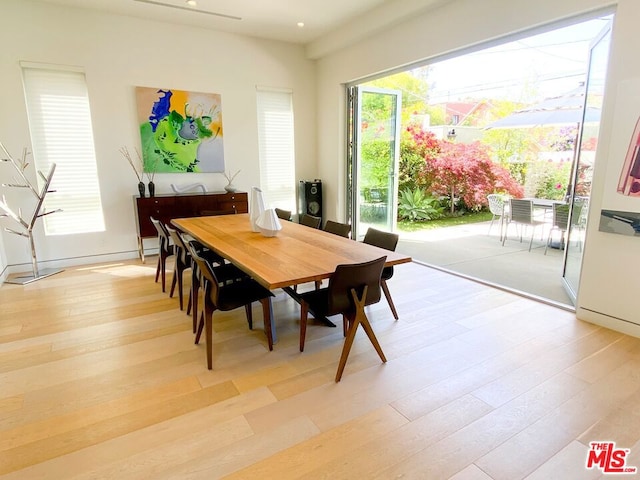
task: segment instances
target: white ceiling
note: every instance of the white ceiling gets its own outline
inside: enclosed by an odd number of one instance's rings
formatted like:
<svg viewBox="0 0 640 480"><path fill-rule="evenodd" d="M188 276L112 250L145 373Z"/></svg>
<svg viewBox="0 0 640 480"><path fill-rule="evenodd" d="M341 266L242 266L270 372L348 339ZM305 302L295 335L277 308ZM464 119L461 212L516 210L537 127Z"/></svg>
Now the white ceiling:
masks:
<svg viewBox="0 0 640 480"><path fill-rule="evenodd" d="M333 36L334 40L328 42L332 50L361 39L387 25L392 24L417 13L432 9L452 0L197 0L197 7L188 7L185 0L36 0L38 1L166 22L216 30L312 46L316 57L326 53L319 44ZM304 22L304 28L297 27L297 22ZM242 18L240 20L226 16Z"/></svg>

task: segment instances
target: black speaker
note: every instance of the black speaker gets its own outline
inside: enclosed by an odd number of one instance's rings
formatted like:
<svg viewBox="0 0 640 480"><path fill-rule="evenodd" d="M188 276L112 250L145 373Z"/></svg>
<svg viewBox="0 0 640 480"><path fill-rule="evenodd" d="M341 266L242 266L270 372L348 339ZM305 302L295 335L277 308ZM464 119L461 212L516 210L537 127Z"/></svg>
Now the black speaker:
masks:
<svg viewBox="0 0 640 480"><path fill-rule="evenodd" d="M322 181L317 179L312 182L308 181L299 181L299 214L307 214L322 218Z"/></svg>

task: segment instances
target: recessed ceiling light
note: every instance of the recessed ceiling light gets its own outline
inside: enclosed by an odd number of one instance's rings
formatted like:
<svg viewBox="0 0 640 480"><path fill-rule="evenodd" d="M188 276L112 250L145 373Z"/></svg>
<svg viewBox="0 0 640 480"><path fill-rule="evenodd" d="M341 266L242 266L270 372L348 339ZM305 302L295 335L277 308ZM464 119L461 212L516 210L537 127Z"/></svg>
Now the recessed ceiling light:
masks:
<svg viewBox="0 0 640 480"><path fill-rule="evenodd" d="M197 1L195 0L186 0L186 4L190 6L191 7L196 7L197 5Z"/></svg>
<svg viewBox="0 0 640 480"><path fill-rule="evenodd" d="M305 26L304 22L298 22L297 25L299 28L303 28Z"/></svg>

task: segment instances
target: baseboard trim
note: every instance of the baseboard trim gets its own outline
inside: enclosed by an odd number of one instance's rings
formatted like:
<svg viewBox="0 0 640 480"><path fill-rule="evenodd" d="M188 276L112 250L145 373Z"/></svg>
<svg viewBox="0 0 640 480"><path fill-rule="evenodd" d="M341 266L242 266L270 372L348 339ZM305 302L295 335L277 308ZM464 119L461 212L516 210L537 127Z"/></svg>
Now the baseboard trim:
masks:
<svg viewBox="0 0 640 480"><path fill-rule="evenodd" d="M632 336L640 338L640 325L624 319L609 315L584 307L579 307L576 312L578 319L601 326Z"/></svg>
<svg viewBox="0 0 640 480"><path fill-rule="evenodd" d="M139 257L138 250L119 252L106 254L64 258L61 259L38 261L38 266L44 268L51 268L58 269L90 264L129 260L134 259ZM7 266L1 274L0 279L4 282L9 274L28 272L32 272L32 267L31 263L21 263ZM145 250L145 263L147 263L147 257L159 254L156 249Z"/></svg>

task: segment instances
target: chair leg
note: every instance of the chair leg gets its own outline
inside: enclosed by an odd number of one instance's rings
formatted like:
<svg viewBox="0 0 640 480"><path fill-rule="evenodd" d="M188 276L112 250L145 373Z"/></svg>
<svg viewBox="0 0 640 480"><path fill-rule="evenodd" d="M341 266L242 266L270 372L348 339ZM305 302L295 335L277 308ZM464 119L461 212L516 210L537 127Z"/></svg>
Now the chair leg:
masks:
<svg viewBox="0 0 640 480"><path fill-rule="evenodd" d="M390 294L387 283L385 279L381 279L381 286L385 296L393 314L395 321L399 319L395 306Z"/></svg>
<svg viewBox="0 0 640 480"><path fill-rule="evenodd" d="M184 266L176 264L175 275L178 279L178 295L180 298L180 311L184 310L184 291L182 287L182 275L184 272ZM175 280L171 287L171 294L173 294L173 290L175 286Z"/></svg>
<svg viewBox="0 0 640 480"><path fill-rule="evenodd" d="M300 319L300 342L299 349L300 347L300 352L304 352L304 347L306 335L306 331L308 315L308 303L302 300L300 304L301 305L300 310L301 314Z"/></svg>
<svg viewBox="0 0 640 480"><path fill-rule="evenodd" d="M260 300L262 305L263 313L263 320L266 336L267 336L269 351L273 351L273 335L271 309L271 300L270 296Z"/></svg>
<svg viewBox="0 0 640 480"><path fill-rule="evenodd" d="M179 304L181 312L184 308L183 289L183 276L184 268L183 268L179 266L176 271L177 271L178 280Z"/></svg>
<svg viewBox="0 0 640 480"><path fill-rule="evenodd" d="M205 336L206 340L207 362L207 367L210 371L212 368L212 321L213 311L210 309L206 309L209 311L205 313Z"/></svg>
<svg viewBox="0 0 640 480"><path fill-rule="evenodd" d="M177 268L177 264L175 269L174 267L174 269L173 276L170 290L169 297L172 298L174 294L176 283L177 283L178 275L176 268Z"/></svg>
<svg viewBox="0 0 640 480"><path fill-rule="evenodd" d="M158 259L156 271L155 278L155 283L157 283L161 270L161 259L159 255Z"/></svg>
<svg viewBox="0 0 640 480"><path fill-rule="evenodd" d="M187 303L187 309L186 314L189 315L191 314L192 304L193 289L192 286L189 290L189 295Z"/></svg>
<svg viewBox="0 0 640 480"><path fill-rule="evenodd" d="M162 275L162 291L163 293L167 291L166 287L167 273L167 258L169 258L169 253L163 250L160 253L160 259L161 263L160 270L160 275Z"/></svg>
<svg viewBox="0 0 640 480"><path fill-rule="evenodd" d="M350 323L351 323L342 351L335 379L335 383L340 381L352 346L355 336L358 324L357 320L353 319Z"/></svg>
<svg viewBox="0 0 640 480"><path fill-rule="evenodd" d="M549 232L549 234L546 242L545 245L544 255L548 254L547 253L548 248L550 241L551 243L551 238L553 230L551 229Z"/></svg>
<svg viewBox="0 0 640 480"><path fill-rule="evenodd" d="M489 228L488 235L490 235L491 231L494 221L495 217L496 217L494 213L492 216L492 218Z"/></svg>
<svg viewBox="0 0 640 480"><path fill-rule="evenodd" d="M203 329L204 325L204 315L205 311L201 312L200 321L199 321L197 330L194 342L196 345L200 343L199 342ZM206 307L205 305L205 309L206 311Z"/></svg>
<svg viewBox="0 0 640 480"><path fill-rule="evenodd" d="M532 228L532 231L529 244L529 248L528 251L530 252L532 247L532 243L535 232L535 228Z"/></svg>
<svg viewBox="0 0 640 480"><path fill-rule="evenodd" d="M167 254L162 251L161 250L160 256L161 270L161 274L162 292L164 293L166 290L166 262Z"/></svg>
<svg viewBox="0 0 640 480"><path fill-rule="evenodd" d="M371 326L367 316L363 310L359 321L362 325L367 335L374 347L377 352L383 363L386 363L386 358Z"/></svg>
<svg viewBox="0 0 640 480"><path fill-rule="evenodd" d="M197 332L196 331L197 321L197 313L198 309L199 297L200 283L196 272L192 279L192 287L191 285L192 293L191 297L192 307L191 305L192 325L193 333Z"/></svg>
<svg viewBox="0 0 640 480"><path fill-rule="evenodd" d="M336 383L340 381L354 340L358 326L361 323L367 335L383 362L386 362L386 358L369 322L364 309L365 305L367 290L367 286L364 287L361 298L359 298L355 289L351 289L351 293L355 303L356 312L353 318L349 318L350 325L340 359L335 379Z"/></svg>
<svg viewBox="0 0 640 480"><path fill-rule="evenodd" d="M250 330L254 329L253 328L252 313L252 304L250 303L245 305L245 311L248 324Z"/></svg>

